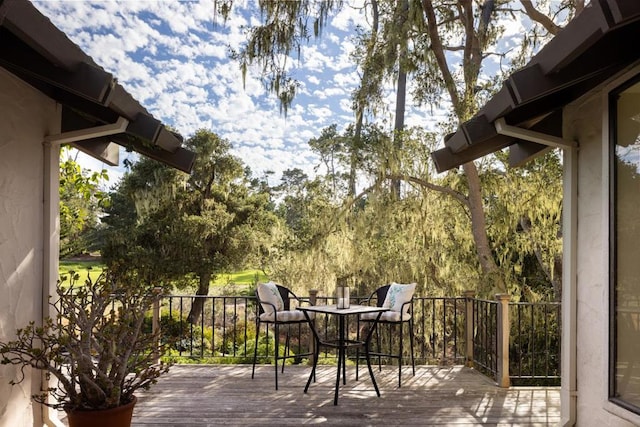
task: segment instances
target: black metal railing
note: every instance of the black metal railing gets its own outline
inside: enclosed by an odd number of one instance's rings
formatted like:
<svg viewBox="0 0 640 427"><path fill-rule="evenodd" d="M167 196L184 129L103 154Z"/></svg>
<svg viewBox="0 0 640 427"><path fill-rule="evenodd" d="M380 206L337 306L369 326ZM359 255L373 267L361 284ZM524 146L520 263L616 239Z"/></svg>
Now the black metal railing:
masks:
<svg viewBox="0 0 640 427"><path fill-rule="evenodd" d="M560 385L560 371L561 303L544 302L546 303L510 303L510 335L509 368L511 380L514 385Z"/></svg>
<svg viewBox="0 0 640 427"><path fill-rule="evenodd" d="M169 356L181 362L206 363L252 363L255 343L256 300L254 296L202 296L184 295L163 297L160 310L160 323L163 336L175 343ZM455 365L467 363L497 380L499 359L503 356L499 353L498 320L499 301L464 297L414 297L413 308L415 341L414 356L417 364ZM509 355L509 375L513 384L560 384L560 303L509 303ZM298 353L306 352L312 344L309 328L294 327L290 332L290 341L296 343L292 350ZM273 359L268 355L273 351L272 332L264 347L259 346L258 363L269 363ZM321 316L317 321L318 330L328 335L335 333L336 322ZM193 324L187 320L196 298L202 301L202 313ZM316 304L333 304L333 297L315 296ZM406 361L402 364L409 363L409 341L404 339ZM352 303L361 303L364 298L352 297ZM336 356L325 352L321 357L332 358ZM354 331L356 321L349 328Z"/></svg>
<svg viewBox="0 0 640 427"><path fill-rule="evenodd" d="M176 342L172 356L183 357L195 359L214 359L213 362L222 363L229 362L234 363L243 362L236 359L245 357L252 344L251 340L255 339L255 298L244 296L165 296L162 301L160 313L160 323L163 336ZM202 310L195 323L188 321L188 316L192 314L193 303L197 299L201 300Z"/></svg>
<svg viewBox="0 0 640 427"><path fill-rule="evenodd" d="M444 365L451 365L464 363L465 357L464 349L466 344L465 329L465 319L466 299L461 297L415 297L414 302L414 331L417 344L415 351L416 363Z"/></svg>
<svg viewBox="0 0 640 427"><path fill-rule="evenodd" d="M473 324L472 331L473 353L472 358L473 362L473 366L490 376L496 378L498 374L498 321L497 316L499 305L498 301L489 300L471 299L472 308Z"/></svg>

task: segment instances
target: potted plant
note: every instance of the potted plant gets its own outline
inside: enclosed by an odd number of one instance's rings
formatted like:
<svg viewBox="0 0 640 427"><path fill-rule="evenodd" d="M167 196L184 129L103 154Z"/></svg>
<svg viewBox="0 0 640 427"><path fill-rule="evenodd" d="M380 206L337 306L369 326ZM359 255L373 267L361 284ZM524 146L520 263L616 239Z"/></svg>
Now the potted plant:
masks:
<svg viewBox="0 0 640 427"><path fill-rule="evenodd" d="M109 414L116 414L126 425L130 425L133 408L136 402L135 391L147 388L156 382L158 377L169 369L169 365L156 363L165 348L160 348L158 332L152 334L143 332L144 318L160 295L134 277L119 275L117 279L107 272L103 272L96 280L89 278L82 284L77 273L71 272L69 285L64 287L57 283L57 301L50 301L56 315L45 319L42 326L30 322L26 327L19 329L15 340L6 342L0 341L0 358L2 363L21 366L22 376L10 382L16 384L24 380L24 370L29 367L45 371L49 379L52 375L56 379L46 393L32 396L35 401L56 409L62 409L67 413L70 426L115 426L116 421L106 419ZM91 419L98 412L98 418Z"/></svg>

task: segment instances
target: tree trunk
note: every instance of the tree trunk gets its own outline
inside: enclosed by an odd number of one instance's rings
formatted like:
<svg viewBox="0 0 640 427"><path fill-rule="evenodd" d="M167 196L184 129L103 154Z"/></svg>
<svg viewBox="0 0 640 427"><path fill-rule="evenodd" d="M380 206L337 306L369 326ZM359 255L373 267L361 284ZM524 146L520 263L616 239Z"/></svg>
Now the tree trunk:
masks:
<svg viewBox="0 0 640 427"><path fill-rule="evenodd" d="M191 309L188 315L187 320L192 324L197 324L202 314L205 300L205 298L194 298ZM211 272L200 273L199 286L196 293L197 296L204 296L208 295L210 279L211 279Z"/></svg>
<svg viewBox="0 0 640 427"><path fill-rule="evenodd" d="M404 128L404 124L406 105L406 87L407 75L401 60L400 61L398 80L397 84L396 109L395 113L394 140L395 150L400 151L403 145L402 138ZM401 198L400 183L400 179L392 180L392 191L398 200Z"/></svg>
<svg viewBox="0 0 640 427"><path fill-rule="evenodd" d="M356 179L358 168L358 154L362 147L362 132L363 114L362 107L358 106L358 110L356 112L356 119L354 137L351 147L350 160L350 167L348 183L348 195L353 198L356 194Z"/></svg>
<svg viewBox="0 0 640 427"><path fill-rule="evenodd" d="M404 128L406 105L407 75L405 62L407 57L408 44L407 33L405 27L409 5L408 0L403 0L399 24L404 37L399 48L398 59L398 72L395 115L394 131L394 144L397 151L401 150L403 145L402 138L402 133ZM400 179L392 180L391 187L393 192L399 201L401 195Z"/></svg>
<svg viewBox="0 0 640 427"><path fill-rule="evenodd" d="M483 205L481 185L477 168L472 161L463 165L463 169L467 178L469 187L469 205L471 216L472 233L476 247L478 257L484 277L482 281L490 283L482 283L478 290L478 293L488 297L493 292L506 292L506 286L495 261L488 241L486 219Z"/></svg>
<svg viewBox="0 0 640 427"><path fill-rule="evenodd" d="M360 88L355 96L355 115L356 119L355 124L354 140L351 147L350 162L350 169L348 186L349 196L355 197L356 193L356 180L358 169L358 157L363 147L362 138L362 132L366 100L370 94L366 93L369 89L371 74L371 68L365 65ZM366 62L370 60L374 50L377 38L379 21L378 0L372 0L371 5L372 20L371 27L371 39L368 44L367 51Z"/></svg>

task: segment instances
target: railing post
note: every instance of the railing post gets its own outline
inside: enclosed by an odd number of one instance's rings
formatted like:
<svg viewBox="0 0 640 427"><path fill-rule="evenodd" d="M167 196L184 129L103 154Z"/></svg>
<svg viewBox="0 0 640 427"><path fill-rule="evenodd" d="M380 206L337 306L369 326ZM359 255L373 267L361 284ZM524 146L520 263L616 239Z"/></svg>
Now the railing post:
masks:
<svg viewBox="0 0 640 427"><path fill-rule="evenodd" d="M473 300L475 297L475 291L471 290L466 290L463 294L465 298L465 331L466 349L465 353L466 365L468 367L474 367L474 319Z"/></svg>
<svg viewBox="0 0 640 427"><path fill-rule="evenodd" d="M496 294L494 298L499 302L497 312L497 381L499 386L505 388L510 387L509 358L509 337L510 333L509 312L509 307L510 295L506 294Z"/></svg>
<svg viewBox="0 0 640 427"><path fill-rule="evenodd" d="M313 365L315 356L315 339L312 333L309 336L309 347L311 350L313 354L309 360L310 364ZM316 289L311 289L309 292L310 297L309 300L311 305L316 305L318 290ZM315 317L310 321L314 323L313 324L312 327L315 328Z"/></svg>
<svg viewBox="0 0 640 427"><path fill-rule="evenodd" d="M155 297L153 302L152 313L152 333L156 338L154 345L154 349L153 353L154 363L159 364L160 362L160 333L161 335L160 326L160 301L161 297L162 289L161 287L155 287L153 291Z"/></svg>
<svg viewBox="0 0 640 427"><path fill-rule="evenodd" d="M309 292L310 296L309 300L311 305L316 305L317 297L319 291L316 289L311 289Z"/></svg>

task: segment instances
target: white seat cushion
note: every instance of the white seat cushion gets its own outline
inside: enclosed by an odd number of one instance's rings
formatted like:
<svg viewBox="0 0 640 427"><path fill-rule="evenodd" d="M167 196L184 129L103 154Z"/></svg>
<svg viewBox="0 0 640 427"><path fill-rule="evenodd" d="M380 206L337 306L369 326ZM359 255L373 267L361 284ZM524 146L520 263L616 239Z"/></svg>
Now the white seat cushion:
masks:
<svg viewBox="0 0 640 427"><path fill-rule="evenodd" d="M298 310L292 310L288 311L284 310L285 311L278 311L274 316L273 312L269 313L265 312L260 315L260 320L274 322L274 321L283 322L299 321L306 320L303 312ZM309 313L311 319L313 319L315 313Z"/></svg>
<svg viewBox="0 0 640 427"><path fill-rule="evenodd" d="M401 312L391 311L386 311L381 314L379 321L399 322L402 316L402 321L408 321L412 316L408 313L403 313L401 317ZM378 314L379 313L365 313L360 316L360 320L370 321L375 320Z"/></svg>

